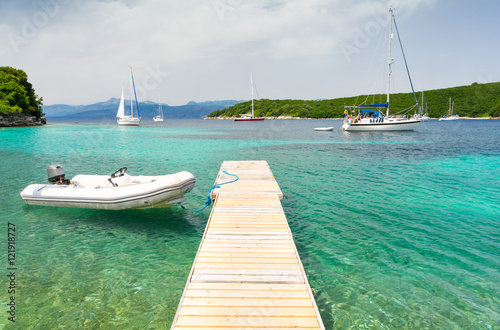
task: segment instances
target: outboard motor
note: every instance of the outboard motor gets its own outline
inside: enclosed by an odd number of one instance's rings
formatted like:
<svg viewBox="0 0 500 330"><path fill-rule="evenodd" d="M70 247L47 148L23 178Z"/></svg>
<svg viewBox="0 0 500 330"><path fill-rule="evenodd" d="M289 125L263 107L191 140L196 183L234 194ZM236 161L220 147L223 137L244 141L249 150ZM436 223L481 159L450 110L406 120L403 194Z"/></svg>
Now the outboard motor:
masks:
<svg viewBox="0 0 500 330"><path fill-rule="evenodd" d="M47 167L48 181L53 184L58 184L69 185L70 183L70 179L66 179L65 176L64 170L62 166L63 165L50 165Z"/></svg>

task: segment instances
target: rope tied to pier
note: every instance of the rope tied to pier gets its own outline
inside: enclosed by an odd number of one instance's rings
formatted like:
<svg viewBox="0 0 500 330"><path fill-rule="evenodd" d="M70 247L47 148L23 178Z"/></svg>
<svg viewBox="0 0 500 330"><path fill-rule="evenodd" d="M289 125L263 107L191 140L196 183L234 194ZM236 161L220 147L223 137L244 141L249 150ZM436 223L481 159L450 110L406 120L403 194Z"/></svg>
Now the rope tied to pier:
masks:
<svg viewBox="0 0 500 330"><path fill-rule="evenodd" d="M214 189L219 188L220 188L221 185L223 185L235 182L240 179L239 178L237 175L229 173L228 172L224 170L223 173L228 175L236 177L236 179L229 181L223 183L215 184L211 187L208 193L204 207L198 210L190 210L186 209L180 202L179 205L185 210L186 210L194 212L200 212L204 210L207 207L211 205L213 201L211 197L211 194Z"/></svg>

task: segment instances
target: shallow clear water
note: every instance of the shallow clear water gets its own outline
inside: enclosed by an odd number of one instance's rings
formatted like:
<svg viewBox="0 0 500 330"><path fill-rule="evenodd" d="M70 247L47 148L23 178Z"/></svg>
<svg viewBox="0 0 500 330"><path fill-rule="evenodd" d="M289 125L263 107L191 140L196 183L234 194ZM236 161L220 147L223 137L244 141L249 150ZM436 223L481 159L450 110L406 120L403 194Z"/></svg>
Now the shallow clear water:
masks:
<svg viewBox="0 0 500 330"><path fill-rule="evenodd" d="M131 174L155 175L187 170L195 175L197 183L184 205L193 209L201 208L223 160L267 160L285 196L282 202L325 325L327 329L362 328L390 329L455 328L500 329L500 207L500 121L488 120L433 121L422 123L416 132L352 133L339 131L340 120L294 120L251 122L204 120L180 120L160 123L143 123L141 127L118 127L113 123L78 124L60 123L34 128L16 128L0 130L0 156L2 191L0 202L5 252L8 222L16 224L17 310L15 327L41 329L63 326L70 328L167 328L171 324L207 220L209 209L199 214L183 211L178 205L168 209L108 211L27 206L18 195L27 184L46 182L46 165L62 164L69 177L79 174L108 174L125 165ZM3 305L7 303L8 280L3 278ZM313 127L336 126L334 132L317 132ZM0 326L14 327L5 314L0 319ZM4 273L9 267L4 252Z"/></svg>

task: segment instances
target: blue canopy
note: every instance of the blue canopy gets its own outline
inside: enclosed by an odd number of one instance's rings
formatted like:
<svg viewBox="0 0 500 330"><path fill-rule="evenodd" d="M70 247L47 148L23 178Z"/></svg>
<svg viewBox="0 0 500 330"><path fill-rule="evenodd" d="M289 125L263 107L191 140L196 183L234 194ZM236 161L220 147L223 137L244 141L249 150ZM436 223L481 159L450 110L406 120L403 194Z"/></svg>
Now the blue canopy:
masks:
<svg viewBox="0 0 500 330"><path fill-rule="evenodd" d="M378 116L382 116L383 118L383 114L379 111L373 110L360 110L359 112L364 118L365 114L373 114L373 118L378 118Z"/></svg>
<svg viewBox="0 0 500 330"><path fill-rule="evenodd" d="M369 108L386 107L386 109L389 105L389 104L387 101L386 103L372 104L364 105L360 105L355 108Z"/></svg>

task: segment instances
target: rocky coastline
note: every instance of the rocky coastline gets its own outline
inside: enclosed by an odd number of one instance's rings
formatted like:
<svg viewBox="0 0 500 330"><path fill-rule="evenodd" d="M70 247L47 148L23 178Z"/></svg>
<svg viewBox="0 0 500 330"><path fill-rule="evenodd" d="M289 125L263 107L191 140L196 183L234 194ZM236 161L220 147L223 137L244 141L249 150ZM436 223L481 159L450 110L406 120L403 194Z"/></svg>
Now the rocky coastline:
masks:
<svg viewBox="0 0 500 330"><path fill-rule="evenodd" d="M0 127L22 127L41 126L46 124L46 118L42 117L38 119L34 116L28 116L17 114L0 114Z"/></svg>

